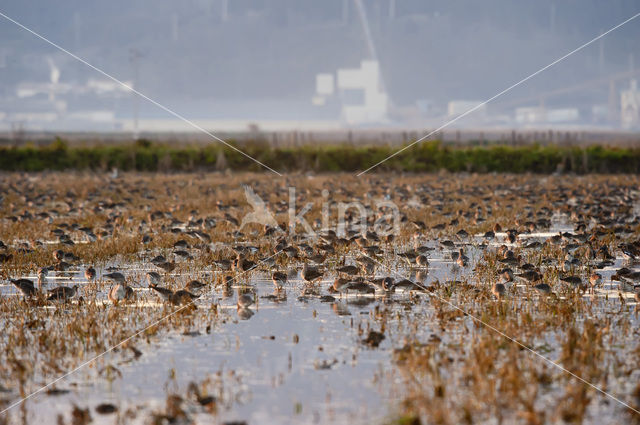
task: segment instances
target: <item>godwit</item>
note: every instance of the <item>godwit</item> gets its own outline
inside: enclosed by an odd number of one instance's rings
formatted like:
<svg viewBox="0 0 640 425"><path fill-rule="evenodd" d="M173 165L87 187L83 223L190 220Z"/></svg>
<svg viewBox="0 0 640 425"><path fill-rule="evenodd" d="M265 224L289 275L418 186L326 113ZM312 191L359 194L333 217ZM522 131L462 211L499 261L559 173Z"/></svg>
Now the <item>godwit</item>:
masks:
<svg viewBox="0 0 640 425"><path fill-rule="evenodd" d="M539 283L534 286L534 289L541 293L548 294L551 292L551 286L545 283Z"/></svg>
<svg viewBox="0 0 640 425"><path fill-rule="evenodd" d="M316 280L321 279L324 274L324 272L320 271L318 268L312 267L305 263L303 267L302 273L302 277L305 281L309 283L313 283Z"/></svg>
<svg viewBox="0 0 640 425"><path fill-rule="evenodd" d="M169 273L173 271L176 267L176 263L174 262L165 261L160 263L154 264L159 268L166 272L164 273Z"/></svg>
<svg viewBox="0 0 640 425"><path fill-rule="evenodd" d="M514 278L514 276L513 272L511 268L505 268L501 270L497 273L507 282L512 282Z"/></svg>
<svg viewBox="0 0 640 425"><path fill-rule="evenodd" d="M360 270L357 266L351 265L347 265L339 267L336 268L336 272L343 274L354 276L358 274Z"/></svg>
<svg viewBox="0 0 640 425"><path fill-rule="evenodd" d="M458 258L457 256L456 263L461 267L466 267L468 263L468 258L464 253L463 248L460 248L458 254Z"/></svg>
<svg viewBox="0 0 640 425"><path fill-rule="evenodd" d="M526 283L533 283L541 280L542 278L542 274L535 270L529 270L522 273L518 274L515 275L515 277L525 282Z"/></svg>
<svg viewBox="0 0 640 425"><path fill-rule="evenodd" d="M148 287L152 289L157 293L166 301L170 301L170 297L173 295L173 291L170 290L166 288L158 286L157 284L150 284Z"/></svg>
<svg viewBox="0 0 640 425"><path fill-rule="evenodd" d="M253 269L256 267L256 263L245 258L242 254L238 254L233 264L233 269L234 271L245 272Z"/></svg>
<svg viewBox="0 0 640 425"><path fill-rule="evenodd" d="M103 275L103 276L114 283L121 284L125 283L126 279L124 274L119 272L114 272Z"/></svg>
<svg viewBox="0 0 640 425"><path fill-rule="evenodd" d="M37 276L38 274L38 282L37 280L38 287L42 288L46 283L46 279L48 275L49 270L47 267L43 267L38 270Z"/></svg>
<svg viewBox="0 0 640 425"><path fill-rule="evenodd" d="M194 293L197 293L205 287L207 285L197 280L190 280L185 286L186 289Z"/></svg>
<svg viewBox="0 0 640 425"><path fill-rule="evenodd" d="M389 292L393 291L394 287L394 279L390 277L382 277L384 278L374 279L368 282L377 290L385 292Z"/></svg>
<svg viewBox="0 0 640 425"><path fill-rule="evenodd" d="M62 286L55 288L49 291L49 295L47 299L49 301L66 301L74 296L77 292L78 285L71 286L73 287Z"/></svg>
<svg viewBox="0 0 640 425"><path fill-rule="evenodd" d="M600 273L593 273L591 274L589 280L591 287L592 291L594 290L596 286L599 286L602 282L602 275L598 274Z"/></svg>
<svg viewBox="0 0 640 425"><path fill-rule="evenodd" d="M169 300L172 304L177 305L185 305L190 303L194 300L200 297L188 291L183 289L184 290L179 290L175 292L170 295Z"/></svg>
<svg viewBox="0 0 640 425"><path fill-rule="evenodd" d="M375 289L371 285L366 282L362 281L352 281L347 284L346 290L349 291L347 292L352 291L357 293L366 294L371 294L375 293Z"/></svg>
<svg viewBox="0 0 640 425"><path fill-rule="evenodd" d="M10 279L11 283L18 289L22 292L25 297L32 297L37 294L37 290L32 280L26 279L16 279L18 280Z"/></svg>
<svg viewBox="0 0 640 425"><path fill-rule="evenodd" d="M429 266L429 262L427 256L422 254L416 257L416 264L421 267L425 268Z"/></svg>
<svg viewBox="0 0 640 425"><path fill-rule="evenodd" d="M96 276L96 271L94 267L92 266L91 266L86 269L85 268L84 274L85 278L89 281L92 281Z"/></svg>
<svg viewBox="0 0 640 425"><path fill-rule="evenodd" d="M287 281L287 274L282 272L276 271L272 274L272 280L275 287L279 289L283 287L283 286Z"/></svg>
<svg viewBox="0 0 640 425"><path fill-rule="evenodd" d="M243 294L238 297L237 304L238 309L240 310L249 308L250 306L254 304L254 296L251 294Z"/></svg>
<svg viewBox="0 0 640 425"><path fill-rule="evenodd" d="M160 283L162 278L160 274L154 271L151 271L146 273L147 280L149 284L158 284Z"/></svg>
<svg viewBox="0 0 640 425"><path fill-rule="evenodd" d="M120 283L111 288L108 294L108 299L112 302L116 304L123 300L131 300L134 296L134 292L132 288L124 283Z"/></svg>
<svg viewBox="0 0 640 425"><path fill-rule="evenodd" d="M499 300L503 297L506 290L505 284L497 282L499 283L494 283L492 287L492 294L498 298Z"/></svg>
<svg viewBox="0 0 640 425"><path fill-rule="evenodd" d="M349 283L349 279L338 277L334 280L334 281L331 287L332 290L336 292L344 292L347 288Z"/></svg>

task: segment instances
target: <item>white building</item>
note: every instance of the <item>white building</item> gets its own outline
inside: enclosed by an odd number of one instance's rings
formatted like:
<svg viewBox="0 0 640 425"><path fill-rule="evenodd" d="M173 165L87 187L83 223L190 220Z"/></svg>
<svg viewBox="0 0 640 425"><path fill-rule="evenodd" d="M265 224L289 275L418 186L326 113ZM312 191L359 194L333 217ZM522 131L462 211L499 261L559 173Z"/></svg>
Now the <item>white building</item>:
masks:
<svg viewBox="0 0 640 425"><path fill-rule="evenodd" d="M633 79L630 84L630 88L627 90L621 91L621 123L624 128L630 128L638 126L640 123L640 92L637 87L637 81Z"/></svg>
<svg viewBox="0 0 640 425"><path fill-rule="evenodd" d="M521 107L515 109L515 117L516 123L521 124L554 123L568 123L577 121L581 117L578 108L563 108L549 109L541 107Z"/></svg>
<svg viewBox="0 0 640 425"><path fill-rule="evenodd" d="M362 125L385 122L388 117L388 97L384 90L378 61L366 60L361 61L360 68L352 69L338 69L335 86L333 74L317 74L316 79L316 95L312 100L314 105L324 105L329 97L335 94L339 97L341 105L341 116L344 122L350 125Z"/></svg>
<svg viewBox="0 0 640 425"><path fill-rule="evenodd" d="M486 118L486 104L481 101L457 100L448 102L448 116L452 118L456 117L469 111L475 109L469 114L471 118Z"/></svg>

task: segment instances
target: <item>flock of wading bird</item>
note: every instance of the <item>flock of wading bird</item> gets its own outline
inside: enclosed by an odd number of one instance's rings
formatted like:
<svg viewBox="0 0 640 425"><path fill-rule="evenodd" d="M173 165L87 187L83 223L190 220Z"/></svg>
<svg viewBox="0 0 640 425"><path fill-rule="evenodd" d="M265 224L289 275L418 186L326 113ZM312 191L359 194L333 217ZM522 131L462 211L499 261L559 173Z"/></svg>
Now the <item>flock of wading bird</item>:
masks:
<svg viewBox="0 0 640 425"><path fill-rule="evenodd" d="M433 292L443 285L453 288L461 281L429 279L429 267L434 258L452 265L451 274L475 284L477 293L501 299L523 293L549 297L573 291L596 294L604 284L639 302L640 272L635 266L640 257L639 218L636 208L637 194L633 181L586 181L577 177L540 179L524 176L460 178L441 176L408 179L373 176L360 179L325 176L312 179L296 179L298 205L317 202L307 217L318 234L291 233L282 221L289 209L289 183L248 174L242 183L250 185L281 221L280 226L239 225L248 210L238 184L234 188L222 179L214 185L191 177L178 182L170 176L156 180L133 175L105 181L84 175L75 185L63 175L54 175L47 179L37 180L11 176L2 183L3 239L0 243L0 260L7 283L15 286L26 302L36 305L93 302L82 291L82 284L109 282L110 286L92 293L95 298L103 295L114 304L134 303L141 293L155 293L162 301L177 306L192 305L201 295L222 288L228 291L235 282L244 282L238 287L237 309L245 314L257 300L247 273L256 270L271 274L276 293L293 284L300 284L304 295L323 297L329 301L343 295L384 296L397 292ZM321 228L317 200L324 199L322 189L330 189L329 211L335 211L337 202L361 202L367 216L354 209L346 211L344 232ZM134 255L144 252L146 276L140 280L116 265L97 269L90 264L106 264L121 255ZM398 207L398 217L373 208L375 200L392 200ZM211 271L205 279L183 281L180 277L197 267ZM47 281L53 272L62 277L64 285L53 287ZM550 231L560 225L568 226L566 231ZM84 269L84 281L78 273Z"/></svg>

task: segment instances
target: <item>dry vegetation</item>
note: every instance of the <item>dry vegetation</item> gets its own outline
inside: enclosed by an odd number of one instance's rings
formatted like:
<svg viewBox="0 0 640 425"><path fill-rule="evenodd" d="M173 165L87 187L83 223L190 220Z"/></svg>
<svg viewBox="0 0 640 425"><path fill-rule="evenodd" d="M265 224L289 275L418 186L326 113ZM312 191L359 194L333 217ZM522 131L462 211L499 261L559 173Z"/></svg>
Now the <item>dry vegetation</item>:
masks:
<svg viewBox="0 0 640 425"><path fill-rule="evenodd" d="M218 308L219 295L237 289L237 296L253 293L253 274L299 268L308 263L321 267L324 281L303 285L302 296L338 298L333 281L337 267L373 260L373 270L357 270L344 288L365 292L375 277L392 277L397 292L377 290L369 326L381 334L361 332L365 345L374 350L386 336L391 362L382 379L393 384L387 389L403 401L390 404L398 423L599 423L640 422L640 415L580 380L576 376L640 410L638 322L634 292L635 252L640 252L637 176L558 176L450 174L426 175L291 175L279 180L267 174L196 173L184 174L124 174L116 179L99 173L4 174L0 180L0 230L3 289L0 316L4 331L0 343L0 378L4 407L114 346L117 353L91 365L99 379L113 379L121 362L134 362L169 332L212 331L235 318ZM370 207L365 238L355 230L360 219L349 209L346 236L323 231L318 239L306 239L299 224L295 235L287 233L290 186L296 188L296 214L308 201L314 205L304 218L318 231L323 225L322 209L329 207L330 225L335 226L339 202L359 202ZM169 392L165 408L149 415L154 422L189 421L192 404L201 413L216 415L220 406L230 407L218 385L205 380L181 392ZM192 279L201 280L207 287L193 305L163 302L149 287L144 274L129 267L139 263L162 274L162 286L176 292ZM242 185L248 185L269 204L281 229L253 224L239 228L245 214L250 211ZM23 297L7 279L28 278L36 282L41 267L51 267L50 274L65 279L48 280L36 297ZM103 276L118 269L126 275L126 284L134 288L135 299L112 303L106 297L113 284ZM392 239L381 235L390 218L376 210L376 201L391 200L400 208L400 232ZM79 293L64 303L47 301L45 292L57 285L79 284ZM439 278L415 260L418 255L447 259L447 279ZM236 257L257 263L256 272L227 267ZM176 268L169 273L153 266L151 258L161 255ZM99 271L95 281L80 277L90 265ZM470 256L468 264L456 265L454 254ZM82 423L88 419L78 406L72 416ZM549 231L560 224L570 227L570 232ZM530 281L523 275L535 270L540 276ZM63 260L53 259L57 249L67 253ZM590 276L597 271L602 280L590 284ZM498 294L494 284L505 284L505 294ZM549 285L548 292L534 286L542 283ZM411 287L399 282L411 276ZM539 356L555 361L564 371Z"/></svg>

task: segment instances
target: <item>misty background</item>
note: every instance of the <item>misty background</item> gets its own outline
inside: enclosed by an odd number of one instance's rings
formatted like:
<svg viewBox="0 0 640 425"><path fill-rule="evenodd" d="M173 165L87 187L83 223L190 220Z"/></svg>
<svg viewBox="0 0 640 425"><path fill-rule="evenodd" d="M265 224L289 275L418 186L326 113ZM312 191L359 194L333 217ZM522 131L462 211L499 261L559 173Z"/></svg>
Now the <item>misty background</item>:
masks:
<svg viewBox="0 0 640 425"><path fill-rule="evenodd" d="M176 112L211 129L274 128L426 128L440 125L639 12L640 3L630 0L540 0L533 2L497 0L471 1L431 0L361 0L362 10L354 0L174 0L89 2L77 0L44 1L2 0L0 11ZM0 17L0 130L170 131L190 128L178 120L33 35ZM454 127L523 128L596 128L637 131L640 100L633 83L640 66L640 19L633 21L456 123ZM369 106L369 88L359 87L357 82L341 86L339 70L362 70L362 80L374 79L375 100Z"/></svg>

